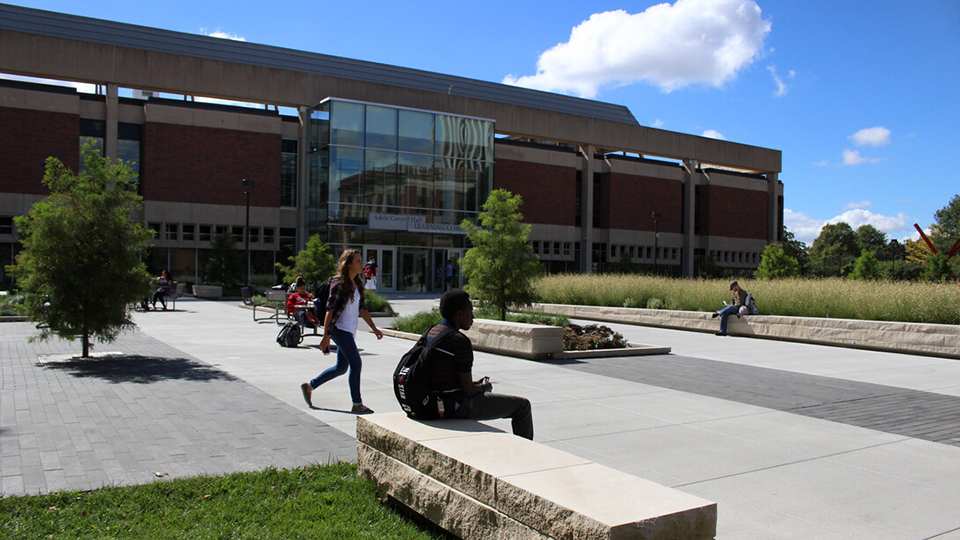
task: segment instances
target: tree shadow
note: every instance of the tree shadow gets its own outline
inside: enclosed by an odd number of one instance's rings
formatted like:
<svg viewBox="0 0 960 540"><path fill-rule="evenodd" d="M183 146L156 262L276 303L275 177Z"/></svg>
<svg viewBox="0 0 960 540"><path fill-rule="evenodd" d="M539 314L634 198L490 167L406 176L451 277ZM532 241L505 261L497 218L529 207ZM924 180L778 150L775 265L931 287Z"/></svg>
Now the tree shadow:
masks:
<svg viewBox="0 0 960 540"><path fill-rule="evenodd" d="M147 384L168 380L203 381L234 381L239 379L223 371L193 359L185 358L170 358L135 355L124 355L103 358L75 359L63 362L42 363L40 367L63 371L71 376L81 378L98 378L111 383L124 383Z"/></svg>

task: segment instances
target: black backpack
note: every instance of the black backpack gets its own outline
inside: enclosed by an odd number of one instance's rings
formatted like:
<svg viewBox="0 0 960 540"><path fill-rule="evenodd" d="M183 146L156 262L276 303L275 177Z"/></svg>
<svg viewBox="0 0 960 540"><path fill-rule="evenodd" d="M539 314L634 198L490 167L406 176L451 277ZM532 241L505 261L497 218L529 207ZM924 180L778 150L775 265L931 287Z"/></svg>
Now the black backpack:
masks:
<svg viewBox="0 0 960 540"><path fill-rule="evenodd" d="M301 340L301 332L300 327L294 320L288 320L280 331L277 337L277 341L282 347L297 348Z"/></svg>
<svg viewBox="0 0 960 540"><path fill-rule="evenodd" d="M315 297L314 303L319 321L320 326L324 323L327 309L326 307L329 298L331 282L334 278L331 278L319 285L315 291L314 297Z"/></svg>
<svg viewBox="0 0 960 540"><path fill-rule="evenodd" d="M429 388L429 371L431 359L435 346L449 335L458 331L454 328L448 327L437 335L428 346L427 333L420 337L416 343L408 352L403 355L396 368L393 377L393 382L395 394L402 409L408 417L422 420L439 418L441 416L436 405L437 397ZM439 349L437 351L452 356L453 353Z"/></svg>

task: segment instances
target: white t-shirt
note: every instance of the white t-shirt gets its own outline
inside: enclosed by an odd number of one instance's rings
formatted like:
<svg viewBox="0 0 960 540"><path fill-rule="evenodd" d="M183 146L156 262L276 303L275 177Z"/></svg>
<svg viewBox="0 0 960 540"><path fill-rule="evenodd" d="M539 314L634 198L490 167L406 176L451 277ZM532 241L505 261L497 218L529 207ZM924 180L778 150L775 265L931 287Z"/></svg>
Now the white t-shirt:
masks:
<svg viewBox="0 0 960 540"><path fill-rule="evenodd" d="M359 289L355 288L353 298L347 302L342 312L338 318L334 326L341 330L349 332L355 335L358 328L360 297Z"/></svg>

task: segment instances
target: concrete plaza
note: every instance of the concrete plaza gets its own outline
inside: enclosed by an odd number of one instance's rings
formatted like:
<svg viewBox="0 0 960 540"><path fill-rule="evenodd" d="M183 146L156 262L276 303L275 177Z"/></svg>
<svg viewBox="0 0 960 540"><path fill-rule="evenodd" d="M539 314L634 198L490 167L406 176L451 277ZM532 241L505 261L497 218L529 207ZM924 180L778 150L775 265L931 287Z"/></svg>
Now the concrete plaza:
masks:
<svg viewBox="0 0 960 540"><path fill-rule="evenodd" d="M534 404L536 441L719 503L718 539L960 539L960 361L624 325L611 325L632 342L671 346L671 355L556 362L537 362L477 352L474 374L491 376L497 391L527 396ZM29 323L0 323L0 491L4 496L147 482L158 479L356 459L354 428L346 377L336 379L314 392L315 409L307 409L298 386L333 363L334 356L322 356L313 337L294 350L278 347L274 322L256 322L237 303L183 299L175 312L136 313L139 329L94 350L124 354L90 361L65 361L59 356L79 353L78 343L25 341L35 331ZM364 402L379 413L398 410L389 379L397 360L412 342L361 332ZM430 308L435 298L394 296L389 301L403 315ZM490 422L509 432L507 421Z"/></svg>

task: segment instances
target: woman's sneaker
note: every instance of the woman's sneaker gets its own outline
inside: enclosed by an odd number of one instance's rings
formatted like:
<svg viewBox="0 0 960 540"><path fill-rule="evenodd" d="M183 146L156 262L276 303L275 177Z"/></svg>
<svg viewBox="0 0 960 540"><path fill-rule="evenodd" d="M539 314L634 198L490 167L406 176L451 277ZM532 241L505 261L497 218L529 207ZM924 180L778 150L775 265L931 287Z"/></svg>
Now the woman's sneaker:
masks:
<svg viewBox="0 0 960 540"><path fill-rule="evenodd" d="M361 414L359 415L375 413L374 411L362 404L356 404L352 406L351 412L354 414Z"/></svg>

